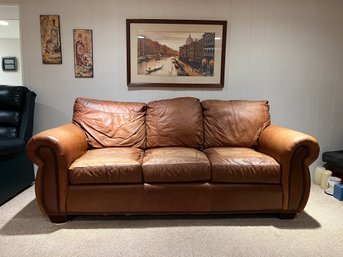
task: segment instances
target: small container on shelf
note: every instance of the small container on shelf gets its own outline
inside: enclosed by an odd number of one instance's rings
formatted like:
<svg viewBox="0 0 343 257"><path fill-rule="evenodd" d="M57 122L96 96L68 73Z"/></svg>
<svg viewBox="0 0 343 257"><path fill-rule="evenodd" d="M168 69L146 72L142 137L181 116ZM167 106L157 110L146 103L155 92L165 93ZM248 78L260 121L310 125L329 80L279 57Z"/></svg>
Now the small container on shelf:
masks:
<svg viewBox="0 0 343 257"><path fill-rule="evenodd" d="M326 170L324 167L320 166L318 166L315 171L314 176L314 182L315 184L320 185L321 184L321 180L323 172Z"/></svg>
<svg viewBox="0 0 343 257"><path fill-rule="evenodd" d="M337 199L341 201L343 200L343 185L341 184L336 184L335 183L334 188L333 196Z"/></svg>
<svg viewBox="0 0 343 257"><path fill-rule="evenodd" d="M327 187L328 179L332 174L332 172L330 170L326 170L322 172L321 181L320 185L322 189L326 189Z"/></svg>
<svg viewBox="0 0 343 257"><path fill-rule="evenodd" d="M341 179L337 177L331 176L329 178L328 176L327 184L327 188L325 189L325 193L330 194L328 195L333 195L334 191L334 186L337 184L341 184Z"/></svg>

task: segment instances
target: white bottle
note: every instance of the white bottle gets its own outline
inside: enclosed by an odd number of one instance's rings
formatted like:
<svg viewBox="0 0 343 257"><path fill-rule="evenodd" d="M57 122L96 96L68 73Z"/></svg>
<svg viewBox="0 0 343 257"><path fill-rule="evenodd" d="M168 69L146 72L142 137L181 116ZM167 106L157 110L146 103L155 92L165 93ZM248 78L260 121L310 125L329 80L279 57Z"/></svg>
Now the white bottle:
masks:
<svg viewBox="0 0 343 257"><path fill-rule="evenodd" d="M321 184L320 184L322 189L326 189L327 188L328 176L329 178L332 174L333 173L329 170L324 170L326 171L323 171L321 178Z"/></svg>
<svg viewBox="0 0 343 257"><path fill-rule="evenodd" d="M318 166L315 171L314 176L314 183L318 185L320 185L321 184L321 180L322 174L326 169L324 167L320 166Z"/></svg>

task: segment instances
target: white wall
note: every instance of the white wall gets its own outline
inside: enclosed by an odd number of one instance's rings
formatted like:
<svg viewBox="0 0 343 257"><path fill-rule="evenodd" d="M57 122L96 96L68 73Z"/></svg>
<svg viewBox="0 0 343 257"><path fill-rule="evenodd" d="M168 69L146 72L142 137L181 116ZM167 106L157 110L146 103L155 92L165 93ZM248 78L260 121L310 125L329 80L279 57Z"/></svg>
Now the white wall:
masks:
<svg viewBox="0 0 343 257"><path fill-rule="evenodd" d="M71 121L73 101L78 96L129 101L145 101L182 96L193 96L202 99L214 98L225 99L269 99L273 123L293 128L313 135L319 140L322 151L339 149L343 149L343 122L340 112L343 108L343 19L343 0L218 0L214 1L202 0L93 0L32 0L4 1L0 2L21 2L21 8L24 63L24 83L38 93L35 124L35 132ZM225 77L225 85L222 90L206 89L160 89L129 90L126 85L126 56L125 23L126 18L210 19L223 19L229 22ZM63 65L43 65L40 52L40 41L39 14L60 14L63 60ZM74 79L73 70L72 31L75 28L93 29L95 75L93 79Z"/></svg>
<svg viewBox="0 0 343 257"><path fill-rule="evenodd" d="M0 38L0 59L3 57L16 57L17 59L17 71L6 71L6 72L1 69L0 70L0 84L5 85L12 85L10 86L22 85L21 63L20 52L20 39L8 39Z"/></svg>
<svg viewBox="0 0 343 257"><path fill-rule="evenodd" d="M17 5L0 5L0 20L6 20L11 24L8 26L0 26L0 62L2 57L17 57L17 71L13 72L4 72L0 67L0 84L17 86L15 85L22 85L21 57L20 39L19 26L19 10Z"/></svg>
<svg viewBox="0 0 343 257"><path fill-rule="evenodd" d="M19 18L18 4L16 3L15 2L17 1L0 1L0 3L4 3L5 4L1 4L0 13L0 19L8 20L15 19L13 20L18 20ZM16 4L14 4L10 3L13 2ZM8 2L8 4L5 3Z"/></svg>

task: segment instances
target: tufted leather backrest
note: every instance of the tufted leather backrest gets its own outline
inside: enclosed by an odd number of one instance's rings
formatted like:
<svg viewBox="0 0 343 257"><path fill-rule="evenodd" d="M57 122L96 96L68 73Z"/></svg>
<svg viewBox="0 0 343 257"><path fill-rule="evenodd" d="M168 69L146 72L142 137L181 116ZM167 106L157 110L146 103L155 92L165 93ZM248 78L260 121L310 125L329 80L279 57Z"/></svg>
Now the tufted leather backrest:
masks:
<svg viewBox="0 0 343 257"><path fill-rule="evenodd" d="M28 88L20 86L8 86L0 85L0 138L16 138L19 136L19 132L21 123L23 107L25 102L25 97L28 91Z"/></svg>

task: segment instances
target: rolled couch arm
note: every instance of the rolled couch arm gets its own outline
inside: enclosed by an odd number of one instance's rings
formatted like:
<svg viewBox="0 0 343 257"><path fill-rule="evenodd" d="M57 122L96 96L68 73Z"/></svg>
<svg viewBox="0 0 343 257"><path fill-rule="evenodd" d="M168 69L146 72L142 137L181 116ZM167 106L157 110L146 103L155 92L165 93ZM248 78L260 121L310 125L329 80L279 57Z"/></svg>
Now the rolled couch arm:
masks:
<svg viewBox="0 0 343 257"><path fill-rule="evenodd" d="M39 166L37 174L35 187L37 200L40 208L43 213L49 215L59 215L65 213L65 204L68 187L68 171L70 166L73 161L82 155L87 151L87 139L84 131L75 125L71 123L47 130L39 133L32 137L27 144L27 152L29 159Z"/></svg>
<svg viewBox="0 0 343 257"><path fill-rule="evenodd" d="M283 189L284 199L282 210L286 212L301 212L304 208L308 200L311 182L309 169L309 165L313 163L317 158L319 154L319 145L316 139L303 133L290 129L273 125L271 125L264 130L261 134L258 143L257 150L274 158L280 163L282 175L281 176L281 184Z"/></svg>

